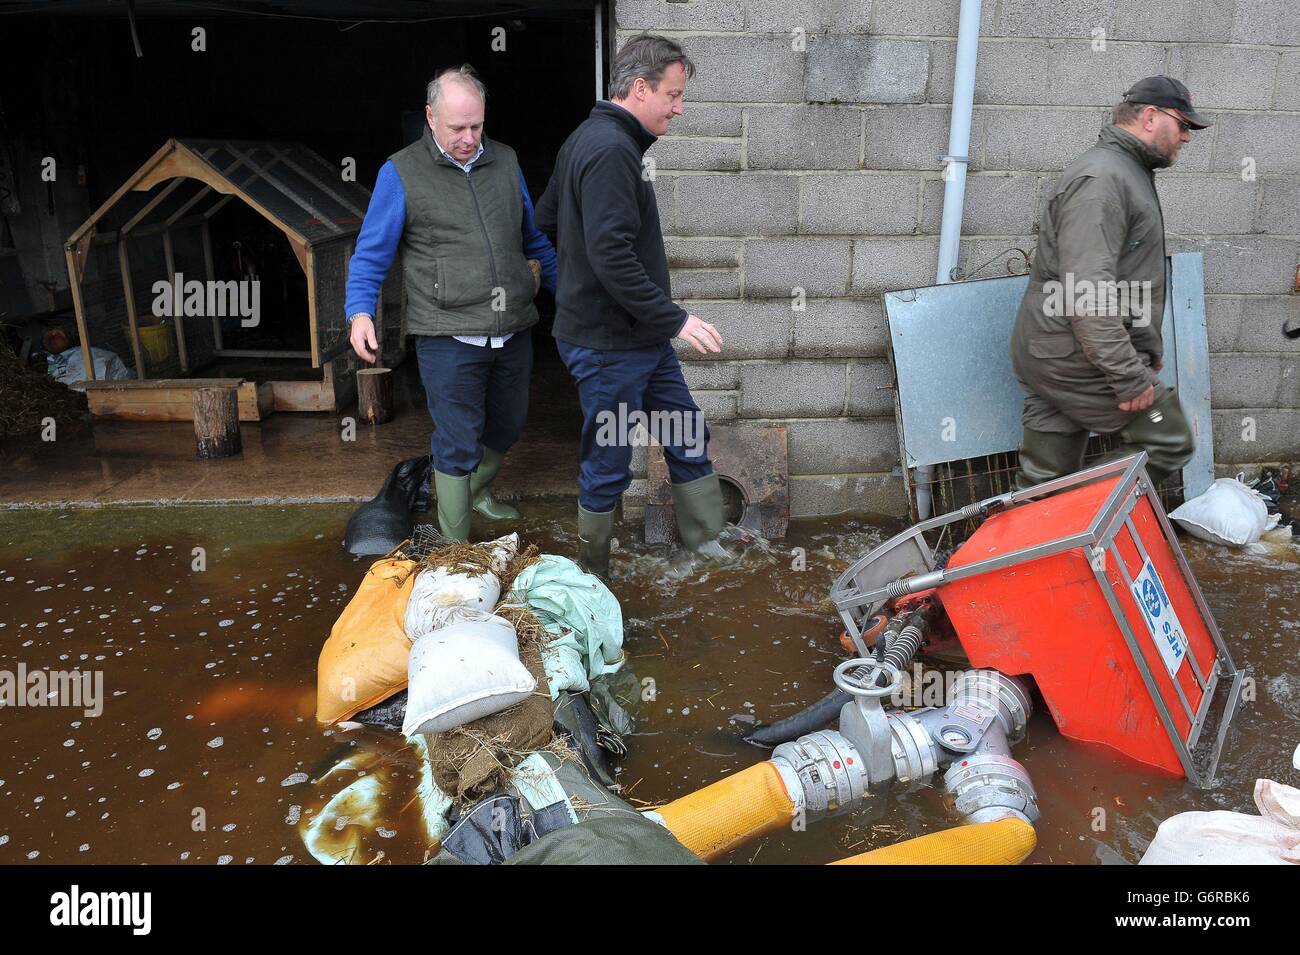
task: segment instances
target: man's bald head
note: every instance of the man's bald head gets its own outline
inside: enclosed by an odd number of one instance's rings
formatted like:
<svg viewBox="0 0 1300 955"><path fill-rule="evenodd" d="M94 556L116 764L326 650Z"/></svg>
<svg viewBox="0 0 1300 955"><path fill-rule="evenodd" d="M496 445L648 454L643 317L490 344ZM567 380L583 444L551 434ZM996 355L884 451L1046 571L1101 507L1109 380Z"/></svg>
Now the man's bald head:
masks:
<svg viewBox="0 0 1300 955"><path fill-rule="evenodd" d="M439 102L449 89L473 93L481 103L485 104L487 92L483 83L479 80L473 67L468 64L464 64L458 67L449 68L441 71L429 82L426 92L426 104L436 112Z"/></svg>
<svg viewBox="0 0 1300 955"><path fill-rule="evenodd" d="M438 144L459 162L466 162L475 156L480 146L485 114L486 89L468 64L440 72L428 85L426 99L426 120Z"/></svg>

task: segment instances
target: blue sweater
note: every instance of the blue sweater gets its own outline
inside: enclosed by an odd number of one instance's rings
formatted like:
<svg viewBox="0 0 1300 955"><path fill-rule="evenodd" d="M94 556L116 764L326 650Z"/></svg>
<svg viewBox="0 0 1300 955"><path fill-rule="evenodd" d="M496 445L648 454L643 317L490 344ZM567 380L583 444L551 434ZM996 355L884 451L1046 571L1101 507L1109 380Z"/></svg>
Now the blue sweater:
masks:
<svg viewBox="0 0 1300 955"><path fill-rule="evenodd" d="M349 322L357 314L375 315L379 290L396 256L405 223L406 194L400 177L393 163L388 160L380 169L375 186L350 263L346 291L345 313ZM534 218L534 207L521 170L520 181L523 203L522 236L524 257L541 261L541 285L554 293L557 281L557 255L549 239L537 228Z"/></svg>

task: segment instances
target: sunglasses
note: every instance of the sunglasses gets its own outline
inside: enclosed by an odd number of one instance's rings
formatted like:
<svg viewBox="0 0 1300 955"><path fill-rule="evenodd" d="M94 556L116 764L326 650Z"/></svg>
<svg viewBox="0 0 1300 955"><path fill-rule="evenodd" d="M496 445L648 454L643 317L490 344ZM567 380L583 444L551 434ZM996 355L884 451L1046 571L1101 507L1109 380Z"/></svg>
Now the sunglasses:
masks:
<svg viewBox="0 0 1300 955"><path fill-rule="evenodd" d="M1182 132L1189 132L1194 128L1177 115L1159 107L1153 107L1158 111L1175 119L1179 126Z"/></svg>

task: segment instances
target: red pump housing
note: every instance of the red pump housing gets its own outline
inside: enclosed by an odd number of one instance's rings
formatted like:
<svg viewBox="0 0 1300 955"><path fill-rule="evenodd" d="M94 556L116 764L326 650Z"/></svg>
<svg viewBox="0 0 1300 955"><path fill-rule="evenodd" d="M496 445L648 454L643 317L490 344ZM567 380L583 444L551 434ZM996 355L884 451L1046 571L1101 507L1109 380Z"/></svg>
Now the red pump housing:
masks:
<svg viewBox="0 0 1300 955"><path fill-rule="evenodd" d="M1144 471L1139 482L1123 474L1011 507L990 516L947 562L947 572L1016 551L1028 551L1024 561L948 582L938 589L939 598L972 666L1033 677L1061 733L1069 737L1102 744L1155 768L1198 778L1191 762L1221 671L1236 676L1229 658L1225 669L1220 663L1221 638ZM1097 543L1065 549L1050 546L1091 530ZM1230 719L1241 679L1237 677L1225 721Z"/></svg>

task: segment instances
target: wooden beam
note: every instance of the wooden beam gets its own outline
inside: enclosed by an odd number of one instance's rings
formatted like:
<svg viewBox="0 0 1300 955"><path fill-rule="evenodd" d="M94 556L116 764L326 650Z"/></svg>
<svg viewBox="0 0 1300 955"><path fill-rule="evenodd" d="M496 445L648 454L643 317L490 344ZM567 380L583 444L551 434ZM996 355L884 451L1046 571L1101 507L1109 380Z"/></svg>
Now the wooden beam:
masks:
<svg viewBox="0 0 1300 955"><path fill-rule="evenodd" d="M94 369L91 353L79 272L73 250L74 243L70 242L65 249L65 258L68 270L70 287L72 294L77 327L81 342L81 347L87 381L94 381Z"/></svg>
<svg viewBox="0 0 1300 955"><path fill-rule="evenodd" d="M318 330L318 306L316 294L316 266L314 253L304 248L300 261L305 259L304 266L306 277L308 300L308 314L311 356L313 368L321 366L320 338Z"/></svg>
<svg viewBox="0 0 1300 955"><path fill-rule="evenodd" d="M197 179L207 184L217 191L229 193L233 185L223 179L216 169L207 162L205 157L193 151L183 143L178 142L175 150L161 159L139 179L134 187L135 191L147 191L166 179L181 178Z"/></svg>
<svg viewBox="0 0 1300 955"><path fill-rule="evenodd" d="M157 195L153 197L125 224L118 231L123 234L128 234L163 201L184 182L185 178L175 178L164 187Z"/></svg>
<svg viewBox="0 0 1300 955"><path fill-rule="evenodd" d="M259 174L248 176L241 185L226 176L238 165L253 166L246 158L222 171L217 170L181 143L180 148L163 162L149 176L154 183L166 178L184 176L202 181L214 190L223 194L223 198L204 214L204 218L209 219L233 197L238 197L293 240L306 245L306 238L272 213L246 191L245 187L258 178ZM268 169L280 161L274 157L265 165ZM233 154L240 155L236 150L227 146Z"/></svg>
<svg viewBox="0 0 1300 955"><path fill-rule="evenodd" d="M140 227L130 232L130 239L140 239L161 234L170 228L178 230L197 225L202 225L205 220L202 215L194 215L170 225L164 222L156 223ZM95 244L106 244L115 243L120 236L118 230L94 234L93 239Z"/></svg>
<svg viewBox="0 0 1300 955"><path fill-rule="evenodd" d="M117 244L119 266L130 332L131 345L138 379L143 381L146 377L143 353L139 333L136 306L126 241L124 238L120 238Z"/></svg>
<svg viewBox="0 0 1300 955"><path fill-rule="evenodd" d="M275 410L274 385L268 382L260 383L238 379L160 379L141 383L133 381L89 382L85 387L89 410L94 417L123 420L148 421L179 421L192 420L192 394L196 387L232 387L237 389L238 415L240 421L261 421Z"/></svg>
<svg viewBox="0 0 1300 955"><path fill-rule="evenodd" d="M210 225L205 218L201 225L201 236L206 277L208 281L215 281L215 270ZM215 351L219 354L223 347L223 338L220 317L215 314L211 317Z"/></svg>
<svg viewBox="0 0 1300 955"><path fill-rule="evenodd" d="M88 262L89 251L94 235L93 230L74 243L75 255L78 268L78 279L84 279L85 272Z"/></svg>
<svg viewBox="0 0 1300 955"><path fill-rule="evenodd" d="M203 188L179 207L163 224L168 228L177 226L182 217L195 205L213 191L211 186L204 184Z"/></svg>
<svg viewBox="0 0 1300 955"><path fill-rule="evenodd" d="M163 241L165 261L168 277L168 282L173 285L173 303L172 314L178 347L178 355L182 373L188 373L189 365L184 333L182 298L183 294L182 289L173 281L176 274L173 248L170 230L163 232Z"/></svg>
<svg viewBox="0 0 1300 955"><path fill-rule="evenodd" d="M189 209L213 191L212 185L208 185L188 201L178 211L177 215ZM233 195L227 194L205 213L201 213L200 216L204 222L208 221L215 213L231 199ZM221 175L228 178L234 170L244 163L241 157L221 171ZM211 153L216 150L210 150L202 154L205 160L210 160ZM252 179L244 181L245 186Z"/></svg>
<svg viewBox="0 0 1300 955"><path fill-rule="evenodd" d="M129 191L135 188L151 169L178 146L176 139L168 139L164 144L85 221L69 238L68 244L76 243L93 230L98 221Z"/></svg>
<svg viewBox="0 0 1300 955"><path fill-rule="evenodd" d="M104 391L155 391L180 388L227 386L235 387L246 380L238 377L208 377L206 378L172 378L141 381L126 379L107 380L90 383L86 386L87 390Z"/></svg>
<svg viewBox="0 0 1300 955"><path fill-rule="evenodd" d="M273 392L273 407L275 411L304 412L329 411L335 410L335 401L332 383L328 381L317 382L311 381L276 381L271 383Z"/></svg>

